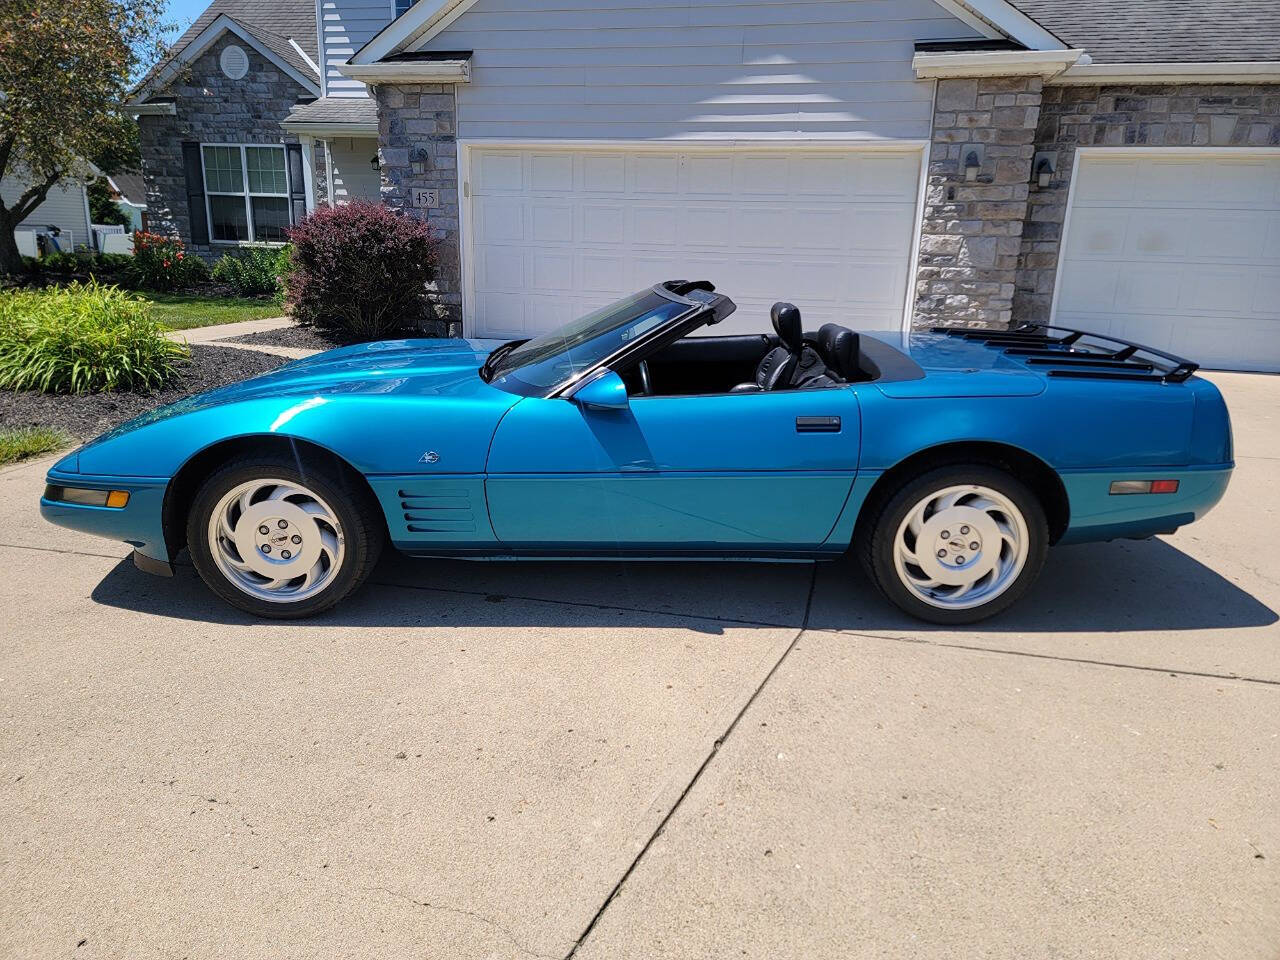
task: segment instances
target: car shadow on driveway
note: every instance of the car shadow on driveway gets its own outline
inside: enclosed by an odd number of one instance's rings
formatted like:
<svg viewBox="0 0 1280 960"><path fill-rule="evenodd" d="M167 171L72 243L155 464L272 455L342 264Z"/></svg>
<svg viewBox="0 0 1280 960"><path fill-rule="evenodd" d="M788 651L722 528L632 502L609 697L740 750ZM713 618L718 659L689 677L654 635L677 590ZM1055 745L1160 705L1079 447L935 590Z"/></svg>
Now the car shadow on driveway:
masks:
<svg viewBox="0 0 1280 960"><path fill-rule="evenodd" d="M808 564L684 563L581 563L559 562L492 563L410 558L389 551L365 588L336 608L306 623L318 627L365 626L610 626L631 625L678 626L718 635L727 626L798 627L805 622L810 578ZM1006 614L961 630L986 633L1161 631L1267 626L1280 619L1271 608L1208 567L1158 538L1052 549L1043 574L1032 592ZM255 622L214 597L201 583L184 554L172 579L150 577L125 560L112 569L91 594L98 604L184 620L232 624ZM851 557L819 565L808 615L809 627L832 630L917 632L943 630L905 616L879 598Z"/></svg>

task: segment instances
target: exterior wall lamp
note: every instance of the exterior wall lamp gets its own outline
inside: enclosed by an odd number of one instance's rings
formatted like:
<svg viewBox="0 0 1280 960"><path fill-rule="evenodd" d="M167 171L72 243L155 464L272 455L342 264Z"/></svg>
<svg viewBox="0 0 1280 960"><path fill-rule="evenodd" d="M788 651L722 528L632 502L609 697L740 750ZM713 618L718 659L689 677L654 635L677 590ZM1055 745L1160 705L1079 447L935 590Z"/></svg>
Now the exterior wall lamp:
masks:
<svg viewBox="0 0 1280 960"><path fill-rule="evenodd" d="M1049 187L1055 170L1055 155L1050 153L1038 153L1035 157L1033 167L1033 180L1041 189Z"/></svg>
<svg viewBox="0 0 1280 960"><path fill-rule="evenodd" d="M380 162L378 156L375 154L370 161L370 167L373 172L380 172Z"/></svg>
<svg viewBox="0 0 1280 960"><path fill-rule="evenodd" d="M966 155L964 159L964 178L966 182L972 182L976 181L981 165L981 161L976 150L970 150Z"/></svg>

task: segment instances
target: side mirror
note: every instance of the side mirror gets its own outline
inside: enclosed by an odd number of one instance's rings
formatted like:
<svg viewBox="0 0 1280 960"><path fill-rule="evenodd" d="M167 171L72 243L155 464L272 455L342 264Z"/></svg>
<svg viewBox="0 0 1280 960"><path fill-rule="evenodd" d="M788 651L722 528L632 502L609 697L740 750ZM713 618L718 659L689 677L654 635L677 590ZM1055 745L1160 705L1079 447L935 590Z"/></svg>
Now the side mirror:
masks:
<svg viewBox="0 0 1280 960"><path fill-rule="evenodd" d="M610 370L596 376L588 382L578 387L569 395L570 399L584 409L607 410L626 410L629 405L626 387L621 377L615 372Z"/></svg>

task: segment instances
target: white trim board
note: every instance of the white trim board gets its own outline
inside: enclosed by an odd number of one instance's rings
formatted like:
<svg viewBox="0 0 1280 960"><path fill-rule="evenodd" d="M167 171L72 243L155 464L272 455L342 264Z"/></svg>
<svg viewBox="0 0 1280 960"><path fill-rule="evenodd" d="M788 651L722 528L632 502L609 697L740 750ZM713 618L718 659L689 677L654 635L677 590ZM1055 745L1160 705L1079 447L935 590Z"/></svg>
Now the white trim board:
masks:
<svg viewBox="0 0 1280 960"><path fill-rule="evenodd" d="M963 52L918 52L913 56L912 67L918 79L935 79L969 77L1019 76L1040 76L1048 80L1061 74L1084 56L1082 49L1064 49L1051 51L985 51Z"/></svg>
<svg viewBox="0 0 1280 960"><path fill-rule="evenodd" d="M145 86L136 91L135 100L144 100L165 87L180 71L185 65L195 60L226 32L230 32L278 67L307 90L317 95L321 92L320 78L316 76L306 76L265 46L245 28L226 14L221 14L177 54L169 60Z"/></svg>
<svg viewBox="0 0 1280 960"><path fill-rule="evenodd" d="M1089 85L1107 83L1140 84L1161 84L1180 81L1198 83L1260 83L1280 81L1280 61L1170 63L1107 63L1099 64L1082 61L1073 65L1050 81L1057 85Z"/></svg>

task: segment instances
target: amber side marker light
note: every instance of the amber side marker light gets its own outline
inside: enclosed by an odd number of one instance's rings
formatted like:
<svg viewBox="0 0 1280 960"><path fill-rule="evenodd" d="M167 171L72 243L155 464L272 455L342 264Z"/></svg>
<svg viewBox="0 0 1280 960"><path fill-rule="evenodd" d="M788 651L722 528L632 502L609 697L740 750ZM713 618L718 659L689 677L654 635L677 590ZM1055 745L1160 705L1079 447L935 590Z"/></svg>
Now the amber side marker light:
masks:
<svg viewBox="0 0 1280 960"><path fill-rule="evenodd" d="M1179 481L1175 479L1167 479L1165 480L1135 481L1113 481L1110 485L1110 495L1147 494L1169 494L1178 492Z"/></svg>
<svg viewBox="0 0 1280 960"><path fill-rule="evenodd" d="M104 490L48 485L45 491L45 499L54 501L86 506L106 507L119 509L125 507L129 500L129 492L121 490Z"/></svg>

